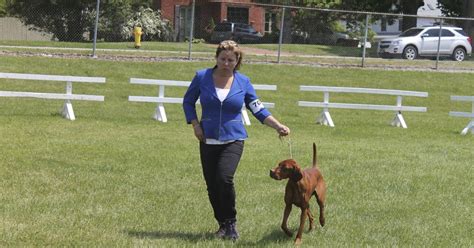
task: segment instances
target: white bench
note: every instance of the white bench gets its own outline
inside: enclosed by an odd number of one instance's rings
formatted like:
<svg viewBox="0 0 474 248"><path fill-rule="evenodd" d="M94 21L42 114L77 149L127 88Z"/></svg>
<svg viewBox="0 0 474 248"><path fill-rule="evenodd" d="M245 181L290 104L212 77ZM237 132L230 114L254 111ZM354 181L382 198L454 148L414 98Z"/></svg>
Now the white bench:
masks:
<svg viewBox="0 0 474 248"><path fill-rule="evenodd" d="M69 76L53 75L31 74L7 73L0 73L0 79L13 79L24 80L47 81L51 81L66 82L66 94L52 93L30 92L6 91L0 91L0 97L14 97L29 98L52 99L56 99L65 100L61 113L64 118L71 120L75 120L75 116L72 105L71 100L101 101L104 101L104 96L95 95L73 94L72 91L72 82L95 83L105 83L106 79L102 77L89 77Z"/></svg>
<svg viewBox="0 0 474 248"><path fill-rule="evenodd" d="M458 117L464 117L471 118L471 120L466 127L462 130L461 135L466 135L469 131L470 130L474 135L474 96L451 96L451 101L463 101L472 102L472 111L471 113L467 112L458 112L450 111L449 115L451 116Z"/></svg>
<svg viewBox="0 0 474 248"><path fill-rule="evenodd" d="M428 97L428 92L406 91L398 90L380 89L362 88L340 87L316 86L304 86L300 86L300 91L316 91L325 93L323 102L298 101L298 106L313 107L321 107L323 110L317 120L317 123L334 127L334 123L329 112L329 108L354 109L379 110L387 110L396 112L395 116L392 122L392 126L407 128L407 126L401 112L404 111L427 112L427 107L402 106L402 97L405 96ZM380 105L366 104L344 103L337 103L329 102L329 93L352 93L375 94L393 95L397 96L396 105Z"/></svg>
<svg viewBox="0 0 474 248"><path fill-rule="evenodd" d="M136 102L141 102L158 103L153 116L153 119L163 122L167 122L167 119L164 104L167 103L176 103L183 104L183 98L169 97L165 97L165 86L189 87L190 83L189 81L162 80L155 79L130 78L130 83L133 84L151 85L155 85L159 86L158 97L146 96L129 96L129 101ZM274 85L253 85L256 90L276 90L278 86ZM244 124L249 125L251 124L248 114L244 105L242 111L242 120ZM266 108L274 108L274 103L262 102ZM198 99L197 104L200 104Z"/></svg>

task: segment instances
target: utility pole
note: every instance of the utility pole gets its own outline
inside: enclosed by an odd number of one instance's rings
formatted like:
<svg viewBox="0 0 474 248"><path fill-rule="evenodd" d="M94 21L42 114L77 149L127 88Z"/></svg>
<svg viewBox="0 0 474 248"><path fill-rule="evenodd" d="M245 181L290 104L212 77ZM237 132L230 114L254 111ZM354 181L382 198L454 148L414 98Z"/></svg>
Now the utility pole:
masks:
<svg viewBox="0 0 474 248"><path fill-rule="evenodd" d="M189 41L188 56L188 60L191 60L192 45L193 39L194 25L195 7L195 0L192 0L192 6L191 17L191 21L189 37Z"/></svg>
<svg viewBox="0 0 474 248"><path fill-rule="evenodd" d="M93 52L92 56L93 58L97 58L96 53L97 34L98 27L99 15L100 4L100 0L97 0L96 11L96 15L94 31L93 46Z"/></svg>

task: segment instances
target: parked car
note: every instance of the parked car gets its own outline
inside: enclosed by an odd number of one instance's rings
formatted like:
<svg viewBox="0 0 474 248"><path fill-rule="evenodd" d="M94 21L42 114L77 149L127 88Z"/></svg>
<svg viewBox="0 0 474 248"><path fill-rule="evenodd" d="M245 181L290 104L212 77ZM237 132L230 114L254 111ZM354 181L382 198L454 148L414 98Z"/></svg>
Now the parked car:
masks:
<svg viewBox="0 0 474 248"><path fill-rule="evenodd" d="M233 40L239 43L257 43L261 41L263 35L255 30L251 25L242 23L227 22L223 22L216 25L211 35L211 43L218 43L224 40Z"/></svg>
<svg viewBox="0 0 474 248"><path fill-rule="evenodd" d="M359 40L350 36L349 34L341 32L337 32L325 26L320 26L322 27L318 27L310 33L301 31L292 31L292 42L295 43L320 44L325 45L330 45L353 46L358 46Z"/></svg>
<svg viewBox="0 0 474 248"><path fill-rule="evenodd" d="M309 43L314 44L336 45L357 46L357 45L359 41L357 38L353 38L346 33L338 32L334 31L328 27L324 26L324 27L319 28L309 36Z"/></svg>
<svg viewBox="0 0 474 248"><path fill-rule="evenodd" d="M383 39L379 42L378 51L379 56L384 57L391 57L400 56L405 59L412 60L420 56L428 56L432 57L437 55L440 30L440 26L431 26L429 27L419 27L408 29L395 38ZM472 48L472 39L464 32L462 28L456 27L442 27L441 35L441 39L439 47L439 52L440 56L451 56L453 60L459 61L463 61L467 56L471 56Z"/></svg>

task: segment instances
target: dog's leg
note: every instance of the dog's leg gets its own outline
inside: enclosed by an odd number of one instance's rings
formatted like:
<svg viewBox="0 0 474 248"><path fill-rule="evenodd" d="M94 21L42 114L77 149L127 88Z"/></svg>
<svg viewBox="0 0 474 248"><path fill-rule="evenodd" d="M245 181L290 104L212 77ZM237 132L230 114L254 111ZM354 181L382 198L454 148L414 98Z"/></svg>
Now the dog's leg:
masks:
<svg viewBox="0 0 474 248"><path fill-rule="evenodd" d="M288 218L290 213L292 209L292 204L286 204L284 212L283 220L281 226L282 229L285 233L287 235L290 237L292 237L293 233L288 229Z"/></svg>
<svg viewBox="0 0 474 248"><path fill-rule="evenodd" d="M308 215L308 208L303 208L302 206L301 211L300 220L300 224L296 237L294 245L300 245L302 241L301 240L304 227L307 215Z"/></svg>
<svg viewBox="0 0 474 248"><path fill-rule="evenodd" d="M325 205L324 207L324 202L319 199L320 198L317 198L317 202L319 206L320 212L319 221L321 226L324 227L325 223L324 211Z"/></svg>
<svg viewBox="0 0 474 248"><path fill-rule="evenodd" d="M313 222L314 224L314 218L310 210L310 208L307 209L307 214L309 221L309 227L308 231L311 231L313 229L314 225Z"/></svg>
<svg viewBox="0 0 474 248"><path fill-rule="evenodd" d="M315 193L317 203L319 206L320 212L319 221L321 226L323 227L325 224L324 210L325 206L325 201L326 187L324 181L322 181L317 185Z"/></svg>

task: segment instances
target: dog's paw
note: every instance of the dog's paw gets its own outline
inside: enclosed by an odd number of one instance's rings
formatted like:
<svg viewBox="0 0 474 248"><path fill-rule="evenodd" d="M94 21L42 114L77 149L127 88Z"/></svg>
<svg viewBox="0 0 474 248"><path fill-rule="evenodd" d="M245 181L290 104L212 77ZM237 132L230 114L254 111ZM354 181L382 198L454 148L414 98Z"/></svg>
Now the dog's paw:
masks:
<svg viewBox="0 0 474 248"><path fill-rule="evenodd" d="M320 218L319 222L320 222L321 227L324 227L325 223L325 219L324 218Z"/></svg>
<svg viewBox="0 0 474 248"><path fill-rule="evenodd" d="M296 246L298 246L302 244L302 242L301 238L296 238L294 244Z"/></svg>
<svg viewBox="0 0 474 248"><path fill-rule="evenodd" d="M287 236L292 237L293 235L293 233L289 230L286 228L282 228L284 232Z"/></svg>

